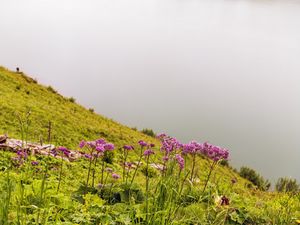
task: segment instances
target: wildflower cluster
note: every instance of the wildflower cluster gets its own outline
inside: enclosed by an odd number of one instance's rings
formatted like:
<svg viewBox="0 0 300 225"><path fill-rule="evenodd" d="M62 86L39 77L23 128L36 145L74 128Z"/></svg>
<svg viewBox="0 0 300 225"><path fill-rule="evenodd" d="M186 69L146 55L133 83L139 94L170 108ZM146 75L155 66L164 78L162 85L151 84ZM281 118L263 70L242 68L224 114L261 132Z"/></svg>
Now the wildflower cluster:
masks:
<svg viewBox="0 0 300 225"><path fill-rule="evenodd" d="M50 153L51 155L55 157L57 156L69 158L70 156L71 151L65 147L61 146L60 146L56 148L51 150Z"/></svg>
<svg viewBox="0 0 300 225"><path fill-rule="evenodd" d="M59 154L68 158L70 155L70 150L65 147L61 147L63 146L59 147L58 146L57 151Z"/></svg>
<svg viewBox="0 0 300 225"><path fill-rule="evenodd" d="M89 163L87 178L86 185L86 191L88 188L91 173L91 169L92 171L92 186L94 186L95 177L98 159L100 157L102 157L101 170L101 179L100 183L103 184L104 180L104 176L105 162L103 158L104 155L106 151L111 151L115 149L115 148L114 144L106 142L104 139L97 139L99 140L91 141L84 141L84 140L79 143L79 147L82 149L87 147L88 153L84 153L84 157L88 159ZM93 167L93 171L92 168L92 166Z"/></svg>
<svg viewBox="0 0 300 225"><path fill-rule="evenodd" d="M16 156L11 159L16 163L16 166L20 166L25 162L28 157L27 151L25 150L19 150L16 152Z"/></svg>
<svg viewBox="0 0 300 225"><path fill-rule="evenodd" d="M206 156L214 161L224 160L228 160L229 153L227 149L219 147L220 146L215 146L206 142L204 143L199 143L195 141L191 141L190 143L184 145L182 152L184 154L191 154L189 155L201 154Z"/></svg>
<svg viewBox="0 0 300 225"><path fill-rule="evenodd" d="M185 163L185 158L191 155L192 159L191 180L194 178L194 173L196 161L196 156L201 155L205 156L210 159L215 163L221 160L228 160L229 153L227 149L207 143L207 142L203 143L195 142L197 141L192 141L187 144L183 144L175 138L169 136L165 134L160 134L156 137L161 141L161 147L160 149L163 154L164 169L167 169L167 162L171 160L176 160L178 164L180 170L184 169Z"/></svg>
<svg viewBox="0 0 300 225"><path fill-rule="evenodd" d="M85 146L86 147L89 149L90 149L90 154L85 154L85 157L89 159L95 157L103 156L103 155L106 151L110 151L114 150L115 147L114 144L110 143L108 143L103 139L97 139L99 140L91 141L86 141L82 140L79 144L79 146L82 150ZM92 154L94 153L94 150L96 154Z"/></svg>
<svg viewBox="0 0 300 225"><path fill-rule="evenodd" d="M165 153L166 156L170 154L172 152L176 151L177 149L181 149L183 146L177 139L172 137L167 136L163 136L165 137L161 139L161 151ZM161 137L160 135L159 137Z"/></svg>

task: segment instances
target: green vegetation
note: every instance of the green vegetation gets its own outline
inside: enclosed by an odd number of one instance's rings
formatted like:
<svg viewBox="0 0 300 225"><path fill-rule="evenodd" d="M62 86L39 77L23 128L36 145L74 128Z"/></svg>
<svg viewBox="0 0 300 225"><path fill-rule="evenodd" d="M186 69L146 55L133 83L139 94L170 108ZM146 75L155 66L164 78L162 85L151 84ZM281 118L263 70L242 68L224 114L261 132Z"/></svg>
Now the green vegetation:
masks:
<svg viewBox="0 0 300 225"><path fill-rule="evenodd" d="M113 121L90 111L60 95L52 88L42 86L22 73L15 73L0 67L0 133L7 133L10 137L22 139L23 145L17 153L0 150L0 225L55 225L142 224L182 224L225 225L230 224L267 225L296 224L300 217L300 192L265 192L268 186L266 181L254 171L244 168L245 179L231 169L225 158L212 158L205 154L187 154L179 155L181 147L177 146L168 156L169 159L161 160L165 153L160 150L161 144L159 140ZM27 141L48 142L63 146L50 153L61 157L45 156L34 154L25 148ZM67 161L70 152L67 148L82 151L85 157L81 157L72 162ZM94 146L93 142L79 142L83 140L98 140L98 145ZM155 167L163 166L164 170L160 170ZM145 141L138 144L139 139Z"/></svg>
<svg viewBox="0 0 300 225"><path fill-rule="evenodd" d="M257 186L257 188L263 191L266 191L270 189L271 183L267 180L266 180L254 170L248 167L241 167L239 172L240 176L248 180L253 183L253 184Z"/></svg>
<svg viewBox="0 0 300 225"><path fill-rule="evenodd" d="M143 128L141 132L145 134L146 135L150 136L151 137L155 137L156 135L152 129L145 128L144 130Z"/></svg>
<svg viewBox="0 0 300 225"><path fill-rule="evenodd" d="M49 121L52 125L51 132L51 137L52 143L59 145L63 145L69 148L76 148L80 140L85 139L87 140L102 137L121 146L126 143L132 142L136 142L141 139L154 141L146 135L115 122L112 120L96 114L75 103L75 98L66 98L58 94L56 90L50 86L46 87L40 85L33 79L22 73L17 73L9 71L0 66L0 134L6 133L13 138L21 138L21 134L17 115L24 114L29 111L31 112L31 124L28 133L28 140L40 142L40 139L47 141L48 137Z"/></svg>
<svg viewBox="0 0 300 225"><path fill-rule="evenodd" d="M296 179L289 178L285 177L286 178L279 178L277 182L276 181L276 186L275 186L277 191L280 192L295 192L293 193L299 192L300 188L299 184L298 184Z"/></svg>

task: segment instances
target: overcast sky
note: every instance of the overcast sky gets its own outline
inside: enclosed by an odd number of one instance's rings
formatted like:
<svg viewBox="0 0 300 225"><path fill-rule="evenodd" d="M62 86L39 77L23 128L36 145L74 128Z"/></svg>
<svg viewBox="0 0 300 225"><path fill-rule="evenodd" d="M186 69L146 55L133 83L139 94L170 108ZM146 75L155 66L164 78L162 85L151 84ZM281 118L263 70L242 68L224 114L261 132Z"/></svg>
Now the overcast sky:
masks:
<svg viewBox="0 0 300 225"><path fill-rule="evenodd" d="M166 132L186 142L192 139L211 142L231 150L231 163L235 166L247 165L254 168L268 178L275 179L281 176L291 176L300 180L300 151L299 147L300 127L300 1L244 0L61 0L1 0L0 15L0 64L13 70L18 66L25 72L36 78L43 84L51 85L67 96L74 96L80 104L93 108L99 113L132 127L145 128L152 128L157 132Z"/></svg>

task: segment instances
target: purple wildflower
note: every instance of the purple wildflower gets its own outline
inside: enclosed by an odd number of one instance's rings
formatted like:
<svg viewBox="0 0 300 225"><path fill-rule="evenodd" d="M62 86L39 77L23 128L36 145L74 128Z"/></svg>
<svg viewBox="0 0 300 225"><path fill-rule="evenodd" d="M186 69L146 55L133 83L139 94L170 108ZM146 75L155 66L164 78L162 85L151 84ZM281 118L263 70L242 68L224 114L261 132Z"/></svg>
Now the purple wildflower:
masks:
<svg viewBox="0 0 300 225"><path fill-rule="evenodd" d="M95 141L96 145L102 145L106 144L106 141L103 139L99 139Z"/></svg>
<svg viewBox="0 0 300 225"><path fill-rule="evenodd" d="M131 162L126 162L124 163L125 165L128 169L129 170L133 167L133 163Z"/></svg>
<svg viewBox="0 0 300 225"><path fill-rule="evenodd" d="M96 146L96 142L94 141L89 141L86 143L90 148L94 149Z"/></svg>
<svg viewBox="0 0 300 225"><path fill-rule="evenodd" d="M70 157L71 151L67 149L67 150L64 151L64 154L66 157Z"/></svg>
<svg viewBox="0 0 300 225"><path fill-rule="evenodd" d="M215 146L211 144L207 143L204 143L204 147L202 153L207 156L214 161L224 160L228 160L229 152L227 149L219 147L220 146Z"/></svg>
<svg viewBox="0 0 300 225"><path fill-rule="evenodd" d="M28 156L28 155L26 151L19 150L18 149L17 154L19 158L24 158L25 160Z"/></svg>
<svg viewBox="0 0 300 225"><path fill-rule="evenodd" d="M153 154L155 154L153 150L149 149L145 150L143 154L145 155L143 156L149 156Z"/></svg>
<svg viewBox="0 0 300 225"><path fill-rule="evenodd" d="M168 154L173 151L176 151L174 150L182 148L183 145L175 138L169 137L164 138L161 142L162 144L161 148L161 151L166 152L164 153Z"/></svg>
<svg viewBox="0 0 300 225"><path fill-rule="evenodd" d="M124 145L123 148L125 150L134 150L134 147L130 145Z"/></svg>
<svg viewBox="0 0 300 225"><path fill-rule="evenodd" d="M71 153L70 150L69 150L65 147L63 147L61 146L57 148L57 150L67 157L69 157L70 153Z"/></svg>
<svg viewBox="0 0 300 225"><path fill-rule="evenodd" d="M162 134L158 134L156 137L157 139L162 140L166 138L168 136L164 133L160 133Z"/></svg>
<svg viewBox="0 0 300 225"><path fill-rule="evenodd" d="M112 178L116 180L120 178L120 175L116 174L117 173L112 173Z"/></svg>
<svg viewBox="0 0 300 225"><path fill-rule="evenodd" d="M50 152L54 157L57 156L58 153L57 153L56 149L52 149Z"/></svg>
<svg viewBox="0 0 300 225"><path fill-rule="evenodd" d="M165 156L161 159L166 162L169 161L169 157L167 156Z"/></svg>
<svg viewBox="0 0 300 225"><path fill-rule="evenodd" d="M63 152L69 150L65 147L61 146L57 148L57 150Z"/></svg>
<svg viewBox="0 0 300 225"><path fill-rule="evenodd" d="M82 148L86 145L86 143L83 139L79 144L79 147Z"/></svg>
<svg viewBox="0 0 300 225"><path fill-rule="evenodd" d="M96 151L103 153L105 150L104 146L102 145L97 145L96 147Z"/></svg>
<svg viewBox="0 0 300 225"><path fill-rule="evenodd" d="M88 159L91 159L93 157L89 154L84 154L84 157Z"/></svg>
<svg viewBox="0 0 300 225"><path fill-rule="evenodd" d="M182 153L185 154L189 154L193 155L197 154L202 153L204 147L203 144L199 143L195 141L191 141L190 143L183 145L183 148Z"/></svg>
<svg viewBox="0 0 300 225"><path fill-rule="evenodd" d="M175 160L176 159L180 169L181 170L184 168L185 162L183 158L180 154L176 154L175 156Z"/></svg>
<svg viewBox="0 0 300 225"><path fill-rule="evenodd" d="M108 151L110 151L114 150L115 146L114 148L114 144L110 143L106 143L105 145L104 143L104 149Z"/></svg>
<svg viewBox="0 0 300 225"><path fill-rule="evenodd" d="M138 144L142 147L146 147L148 145L145 141L141 140L137 142L139 143Z"/></svg>
<svg viewBox="0 0 300 225"><path fill-rule="evenodd" d="M35 166L39 164L40 163L36 161L32 161L31 164L31 165Z"/></svg>

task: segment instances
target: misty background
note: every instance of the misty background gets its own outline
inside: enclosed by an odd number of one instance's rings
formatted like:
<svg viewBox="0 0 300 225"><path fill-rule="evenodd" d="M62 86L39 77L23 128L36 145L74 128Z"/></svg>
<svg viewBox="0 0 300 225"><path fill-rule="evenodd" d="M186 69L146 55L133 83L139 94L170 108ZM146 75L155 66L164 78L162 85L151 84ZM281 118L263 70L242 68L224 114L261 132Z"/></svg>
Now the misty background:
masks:
<svg viewBox="0 0 300 225"><path fill-rule="evenodd" d="M243 165L249 166L273 181L279 177L286 176L300 179L299 147L300 127L300 0L177 0L56 0L2 0L0 10L0 64L13 70L18 66L21 70L37 79L40 83L52 86L64 95L75 97L77 102L87 107L93 108L99 113L131 127L152 128L156 133L165 132L185 142L190 140L207 141L228 148L231 154L231 164L237 168Z"/></svg>

